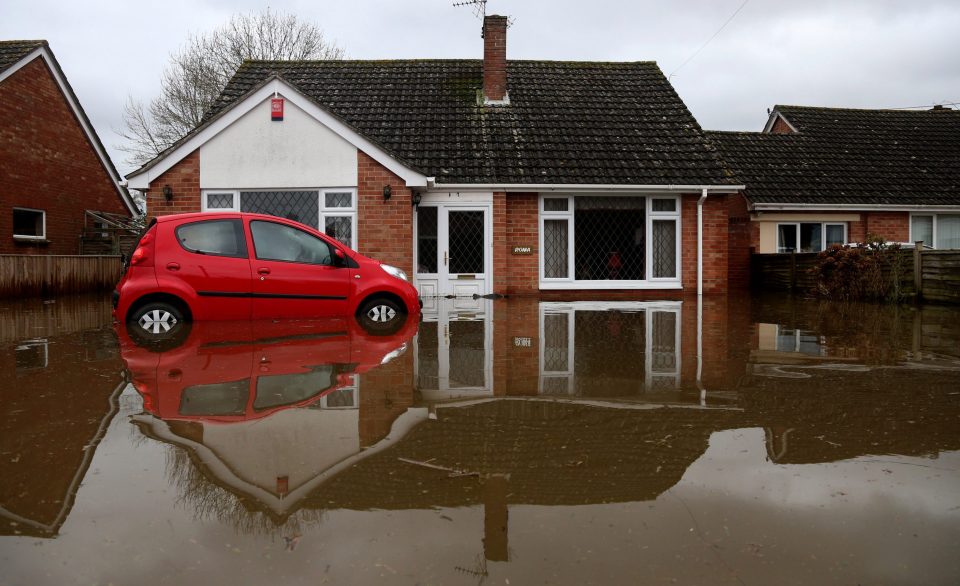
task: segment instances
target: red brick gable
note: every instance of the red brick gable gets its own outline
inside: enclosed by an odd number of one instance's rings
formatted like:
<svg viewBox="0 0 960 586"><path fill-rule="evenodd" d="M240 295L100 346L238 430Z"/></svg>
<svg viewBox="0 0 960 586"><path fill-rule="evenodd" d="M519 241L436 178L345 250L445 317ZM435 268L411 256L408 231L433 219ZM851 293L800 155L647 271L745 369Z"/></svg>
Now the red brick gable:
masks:
<svg viewBox="0 0 960 586"><path fill-rule="evenodd" d="M45 60L39 56L5 79L0 85L0 254L77 254L86 209L129 215L129 211L121 199L116 186ZM46 243L20 243L13 240L13 207L40 209L46 212Z"/></svg>

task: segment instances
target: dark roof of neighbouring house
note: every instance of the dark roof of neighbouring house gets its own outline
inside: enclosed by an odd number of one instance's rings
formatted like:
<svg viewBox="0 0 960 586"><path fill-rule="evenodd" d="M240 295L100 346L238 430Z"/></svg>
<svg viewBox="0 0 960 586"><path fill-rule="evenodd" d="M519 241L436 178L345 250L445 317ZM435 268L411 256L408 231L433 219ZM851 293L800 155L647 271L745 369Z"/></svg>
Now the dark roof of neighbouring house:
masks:
<svg viewBox="0 0 960 586"><path fill-rule="evenodd" d="M126 187L120 184L120 175L109 156L87 115L48 43L46 40L9 40L0 42L0 74L16 64L38 48L44 48L51 68L62 81L67 95L65 96L75 108L85 133L93 144L95 150L116 188L121 199L132 215L136 215L133 211L139 209Z"/></svg>
<svg viewBox="0 0 960 586"><path fill-rule="evenodd" d="M40 47L48 45L45 40L9 40L7 41L0 41L0 73L16 63L31 52Z"/></svg>
<svg viewBox="0 0 960 586"><path fill-rule="evenodd" d="M507 61L509 106L484 106L477 103L482 84L481 60L400 60L392 61L245 61L200 125L186 140L275 75L296 87L304 95L408 167L442 183L553 184L676 184L731 185L696 121L655 63Z"/></svg>
<svg viewBox="0 0 960 586"><path fill-rule="evenodd" d="M785 106L775 106L773 117L778 114L798 131L791 134L707 131L706 135L717 147L723 160L738 181L746 185L745 195L753 204L892 205L960 205L960 111L949 109L916 111L894 110L870 110Z"/></svg>

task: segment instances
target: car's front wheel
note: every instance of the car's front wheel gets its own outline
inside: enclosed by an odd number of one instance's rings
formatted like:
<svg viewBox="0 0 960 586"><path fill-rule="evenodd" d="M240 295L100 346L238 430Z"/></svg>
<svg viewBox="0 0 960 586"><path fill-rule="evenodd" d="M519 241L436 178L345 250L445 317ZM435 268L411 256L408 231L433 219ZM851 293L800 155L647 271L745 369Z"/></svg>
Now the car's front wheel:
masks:
<svg viewBox="0 0 960 586"><path fill-rule="evenodd" d="M382 297L369 300L360 308L359 319L362 327L371 332L385 334L397 331L405 321L407 316L405 308L399 303L391 299Z"/></svg>

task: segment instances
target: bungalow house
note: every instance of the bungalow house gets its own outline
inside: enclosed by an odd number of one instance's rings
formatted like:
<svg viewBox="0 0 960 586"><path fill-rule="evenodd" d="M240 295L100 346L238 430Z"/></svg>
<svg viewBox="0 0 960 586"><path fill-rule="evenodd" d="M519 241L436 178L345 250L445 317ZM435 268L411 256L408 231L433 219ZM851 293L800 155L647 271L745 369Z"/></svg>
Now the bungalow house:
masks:
<svg viewBox="0 0 960 586"><path fill-rule="evenodd" d="M47 42L42 40L0 41L0 254L78 254L88 211L102 212L98 217L106 219L112 216L127 218L138 215L139 211L126 189L120 185L120 178Z"/></svg>
<svg viewBox="0 0 960 586"><path fill-rule="evenodd" d="M762 132L706 132L736 179L746 185L741 202L731 204L730 266L742 267L751 249L760 253L820 251L831 245L865 241L871 236L878 236L890 242L921 242L935 248L960 248L960 111L939 107L923 111L844 109L776 105Z"/></svg>
<svg viewBox="0 0 960 586"><path fill-rule="evenodd" d="M484 60L314 61L244 62L198 128L128 177L130 188L146 191L148 215L221 210L263 212L295 219L328 233L354 249L406 270L423 296L514 294L678 295L685 291L721 292L727 288L727 199L742 189L727 175L699 126L655 63L507 61L505 16L486 16L484 23Z"/></svg>

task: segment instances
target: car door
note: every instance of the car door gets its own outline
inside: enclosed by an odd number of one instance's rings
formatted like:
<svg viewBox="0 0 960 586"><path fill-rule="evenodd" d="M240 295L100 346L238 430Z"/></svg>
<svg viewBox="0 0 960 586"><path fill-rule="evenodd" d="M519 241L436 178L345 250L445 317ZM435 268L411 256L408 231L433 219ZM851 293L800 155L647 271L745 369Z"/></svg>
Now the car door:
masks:
<svg viewBox="0 0 960 586"><path fill-rule="evenodd" d="M345 316L347 312L351 270L335 264L334 246L317 235L289 224L262 219L254 219L247 222L254 250L251 263L253 279L252 310L254 319L273 318L309 318Z"/></svg>
<svg viewBox="0 0 960 586"><path fill-rule="evenodd" d="M251 270L244 230L240 219L212 218L180 223L168 228L172 233L157 242L156 272L159 286L163 289L171 291L183 291L185 285L190 294L186 296L195 320L220 320L249 319L251 310L250 290L251 286Z"/></svg>

